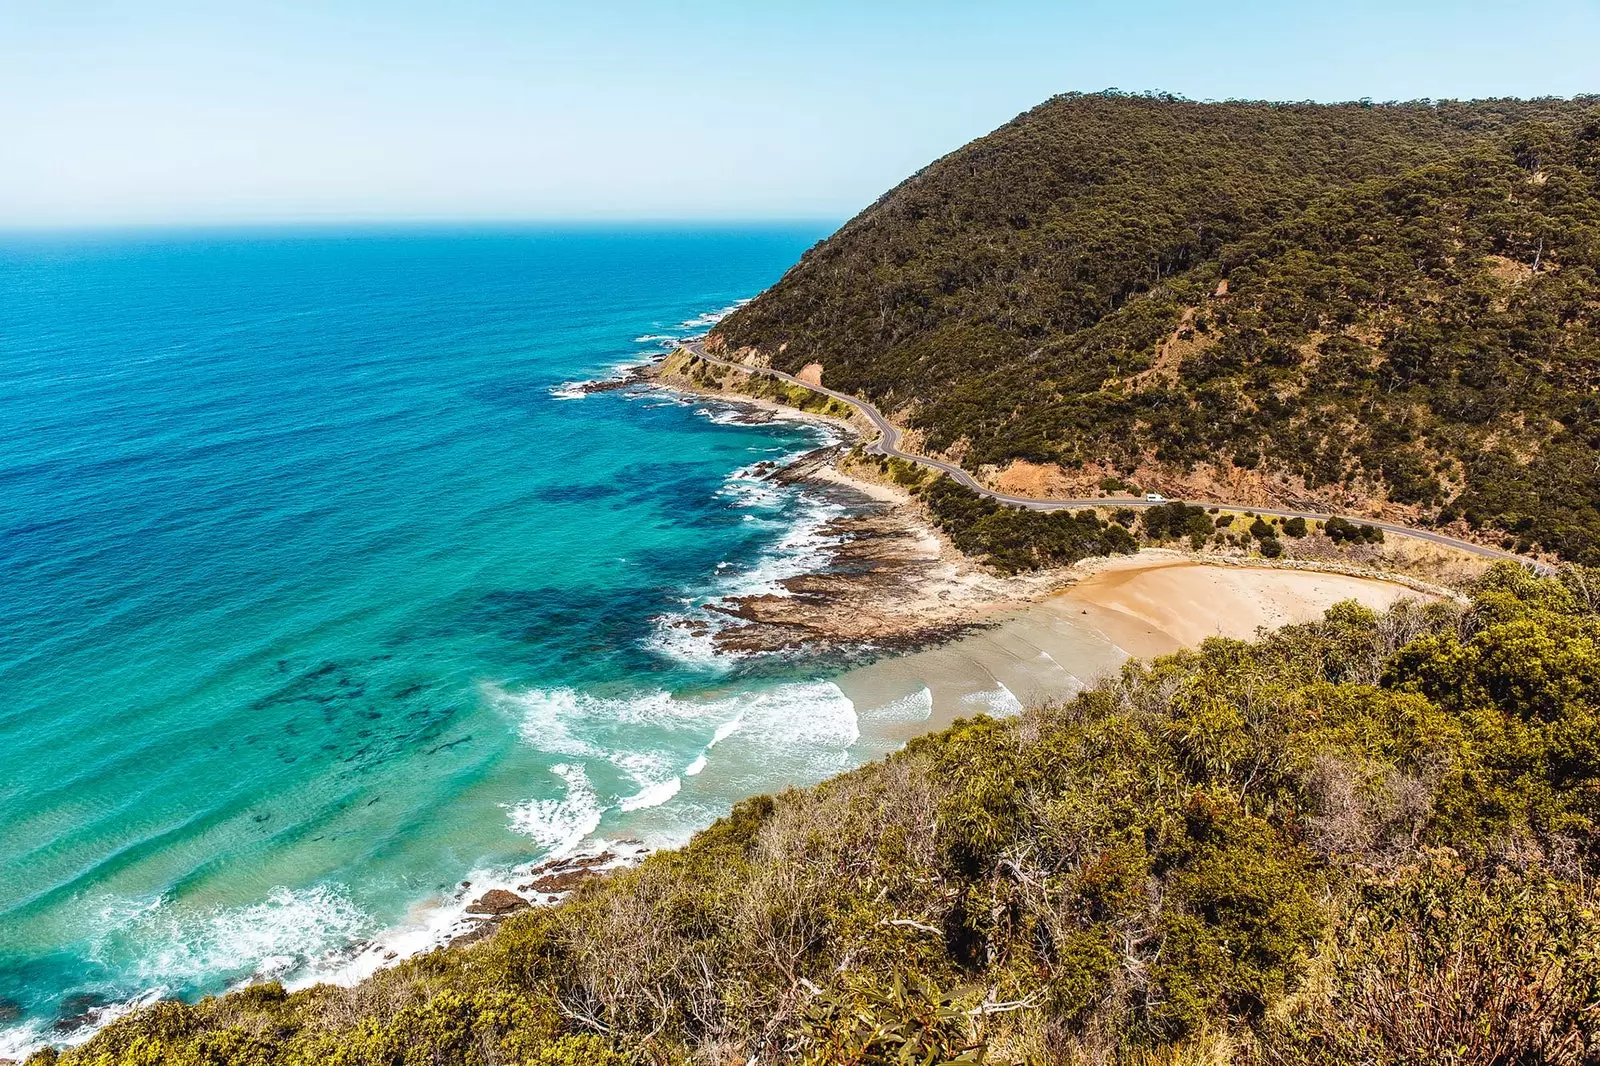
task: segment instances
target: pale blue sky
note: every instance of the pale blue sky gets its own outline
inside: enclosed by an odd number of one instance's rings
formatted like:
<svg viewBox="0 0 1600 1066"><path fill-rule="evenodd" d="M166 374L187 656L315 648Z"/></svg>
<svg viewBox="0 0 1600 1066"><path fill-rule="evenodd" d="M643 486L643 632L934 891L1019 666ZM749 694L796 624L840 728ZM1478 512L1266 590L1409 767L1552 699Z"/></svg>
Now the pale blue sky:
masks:
<svg viewBox="0 0 1600 1066"><path fill-rule="evenodd" d="M1343 99L1568 94L1600 91L1600 1L1263 3L1240 0L1173 2L840 2L514 3L507 0L0 0L0 226L399 219L844 218L915 169L1057 92L1108 88L1169 90L1195 98Z"/></svg>

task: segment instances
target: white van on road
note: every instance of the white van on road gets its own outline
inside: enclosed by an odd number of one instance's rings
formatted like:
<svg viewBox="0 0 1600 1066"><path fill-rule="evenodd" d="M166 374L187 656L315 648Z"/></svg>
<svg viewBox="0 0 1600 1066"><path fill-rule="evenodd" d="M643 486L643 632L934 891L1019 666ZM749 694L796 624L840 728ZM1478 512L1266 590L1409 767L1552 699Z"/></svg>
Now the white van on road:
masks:
<svg viewBox="0 0 1600 1066"><path fill-rule="evenodd" d="M1147 502L1156 503L1166 502L1165 498L1161 493L1146 493L1145 499Z"/></svg>

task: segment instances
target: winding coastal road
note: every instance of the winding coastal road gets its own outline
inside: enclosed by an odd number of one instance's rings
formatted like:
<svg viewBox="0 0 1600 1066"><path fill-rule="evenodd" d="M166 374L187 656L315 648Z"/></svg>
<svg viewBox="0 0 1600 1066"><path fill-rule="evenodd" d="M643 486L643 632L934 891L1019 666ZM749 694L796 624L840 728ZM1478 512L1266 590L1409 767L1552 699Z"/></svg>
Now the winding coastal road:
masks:
<svg viewBox="0 0 1600 1066"><path fill-rule="evenodd" d="M936 458L904 452L899 448L900 432L871 402L818 385L812 385L791 374L769 368L755 367L710 355L704 350L705 338L683 341L680 347L706 362L750 374L765 374L838 400L861 413L877 430L880 437L863 448L871 454L897 458L939 471L976 493L1004 504L1037 511L1051 511L1089 507L1114 507L1147 508L1167 501L1151 501L1144 498L1116 498L1048 499L1014 496L988 488L959 466ZM1545 574L1554 570L1547 564L1495 548L1474 543L1429 530L1367 518L1340 516L1347 520L1497 560L1513 561ZM1289 518L1297 517L1324 522L1335 515L1308 511L1283 510L1221 501L1188 501L1231 510L1249 510L1261 515Z"/></svg>

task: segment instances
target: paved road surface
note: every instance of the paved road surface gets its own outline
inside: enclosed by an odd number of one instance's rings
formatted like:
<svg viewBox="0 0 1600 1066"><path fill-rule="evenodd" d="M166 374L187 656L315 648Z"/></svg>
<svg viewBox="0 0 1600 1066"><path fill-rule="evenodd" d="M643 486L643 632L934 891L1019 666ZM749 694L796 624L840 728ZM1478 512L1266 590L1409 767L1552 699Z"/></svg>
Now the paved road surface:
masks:
<svg viewBox="0 0 1600 1066"><path fill-rule="evenodd" d="M864 446L867 453L898 458L940 471L971 490L1005 504L1038 511L1052 511L1096 506L1142 508L1157 505L1143 498L1123 498L1045 499L1015 496L995 491L983 485L959 466L935 458L903 452L899 448L900 431L874 406L865 400L824 387L803 382L793 375L769 368L753 367L706 354L703 338L684 342L682 347L707 362L749 373L763 373L839 400L863 414L879 432L878 440ZM1342 516L1353 522L1371 525L1387 531L1436 543L1493 559L1515 561L1543 573L1553 572L1549 566L1506 551L1466 541L1433 531L1367 518ZM1250 510L1262 515L1325 521L1334 515L1307 511L1281 510L1221 501L1194 501L1231 510Z"/></svg>

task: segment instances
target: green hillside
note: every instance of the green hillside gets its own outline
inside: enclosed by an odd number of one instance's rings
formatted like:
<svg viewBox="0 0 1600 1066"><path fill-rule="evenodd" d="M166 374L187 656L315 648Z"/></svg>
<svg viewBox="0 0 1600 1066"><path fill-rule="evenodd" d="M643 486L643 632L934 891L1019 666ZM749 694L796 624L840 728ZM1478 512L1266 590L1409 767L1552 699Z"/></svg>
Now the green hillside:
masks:
<svg viewBox="0 0 1600 1066"><path fill-rule="evenodd" d="M166 1003L119 1022L62 1060L76 1064L432 1064L1033 1063L1575 1063L1600 1055L1600 719L1600 573L1571 569L1557 582L1507 565L1487 575L1469 607L1403 605L1381 617L1349 604L1251 644L1213 638L1200 649L1139 666L1073 701L1003 722L976 718L820 787L750 800L681 850L656 854L637 869L581 888L565 906L522 912L486 942L416 958L350 989L323 987L288 995L273 984L191 1006Z"/></svg>
<svg viewBox="0 0 1600 1066"><path fill-rule="evenodd" d="M1055 99L918 173L807 254L779 284L719 325L712 343L760 350L785 370L821 362L829 386L869 396L974 470L1020 460L1129 476L1138 470L1277 475L1281 493L1351 509L1406 504L1421 521L1462 522L1519 546L1592 562L1600 559L1600 286L1600 100L1373 105L1198 104L1148 97L1075 96Z"/></svg>

